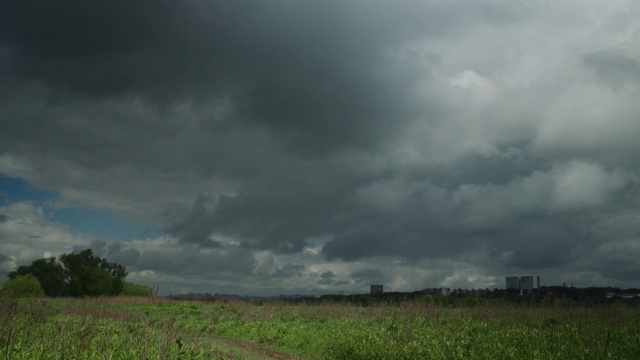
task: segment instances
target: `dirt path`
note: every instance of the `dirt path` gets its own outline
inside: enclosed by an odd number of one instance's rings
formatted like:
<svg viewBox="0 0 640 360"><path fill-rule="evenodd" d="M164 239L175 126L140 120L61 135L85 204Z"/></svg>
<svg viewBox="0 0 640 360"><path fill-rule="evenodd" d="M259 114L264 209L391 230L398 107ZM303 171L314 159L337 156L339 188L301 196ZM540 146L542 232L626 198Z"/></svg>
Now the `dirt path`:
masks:
<svg viewBox="0 0 640 360"><path fill-rule="evenodd" d="M258 346L254 344L231 339L214 339L217 341L224 343L233 347L237 347L250 352L250 353L255 354L257 358L264 359L291 360L300 360L301 358L269 350Z"/></svg>

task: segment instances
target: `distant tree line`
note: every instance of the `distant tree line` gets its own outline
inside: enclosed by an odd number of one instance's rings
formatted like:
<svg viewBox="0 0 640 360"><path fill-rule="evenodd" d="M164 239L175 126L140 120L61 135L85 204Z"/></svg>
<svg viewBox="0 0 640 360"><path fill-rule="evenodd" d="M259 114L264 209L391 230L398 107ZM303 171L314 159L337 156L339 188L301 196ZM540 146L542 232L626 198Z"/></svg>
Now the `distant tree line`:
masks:
<svg viewBox="0 0 640 360"><path fill-rule="evenodd" d="M308 303L320 302L347 302L355 305L366 306L378 304L396 304L408 301L419 301L428 306L457 307L469 307L481 305L488 305L537 306L562 307L578 305L583 306L608 306L621 303L630 306L640 306L640 289L624 289L609 287L593 287L583 288L560 286L546 286L523 293L516 289L495 289L486 291L482 296L471 295L469 290L462 289L454 290L451 295L425 294L421 291L409 292L387 292L379 294L329 295L324 295L318 298L305 298L304 301Z"/></svg>
<svg viewBox="0 0 640 360"><path fill-rule="evenodd" d="M94 255L90 248L76 253L62 254L58 258L52 257L35 260L31 265L23 265L8 274L9 280L3 285L2 294L19 296L27 294L38 295L40 292L47 296L54 297L113 296L118 295L153 296L153 288L146 286L124 282L128 272L124 266ZM41 290L37 291L39 285Z"/></svg>

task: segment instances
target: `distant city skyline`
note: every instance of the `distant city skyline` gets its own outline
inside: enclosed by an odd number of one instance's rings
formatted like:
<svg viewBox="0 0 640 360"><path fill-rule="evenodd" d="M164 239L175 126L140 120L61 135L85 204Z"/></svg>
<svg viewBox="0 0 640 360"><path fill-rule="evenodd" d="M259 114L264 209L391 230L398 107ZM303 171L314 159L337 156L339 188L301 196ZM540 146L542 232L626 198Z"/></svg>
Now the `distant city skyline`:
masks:
<svg viewBox="0 0 640 360"><path fill-rule="evenodd" d="M534 289L540 288L540 276L526 275L520 276L509 276L505 278L505 289L516 289L524 291L530 291Z"/></svg>

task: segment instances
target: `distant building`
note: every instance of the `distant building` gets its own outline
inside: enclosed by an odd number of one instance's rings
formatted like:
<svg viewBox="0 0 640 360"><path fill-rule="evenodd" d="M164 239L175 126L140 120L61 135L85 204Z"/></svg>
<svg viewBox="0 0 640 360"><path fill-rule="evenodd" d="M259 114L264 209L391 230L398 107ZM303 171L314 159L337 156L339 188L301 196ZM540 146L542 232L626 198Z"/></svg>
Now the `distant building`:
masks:
<svg viewBox="0 0 640 360"><path fill-rule="evenodd" d="M370 285L370 294L382 294L383 292L383 285Z"/></svg>
<svg viewBox="0 0 640 360"><path fill-rule="evenodd" d="M522 276L520 279L520 289L524 291L530 291L534 289L536 289L540 287L540 278L539 276L533 277L535 276Z"/></svg>
<svg viewBox="0 0 640 360"><path fill-rule="evenodd" d="M540 276L534 276L528 275L526 276L514 276L506 277L505 280L506 289L516 289L527 292L535 289L540 288Z"/></svg>
<svg viewBox="0 0 640 360"><path fill-rule="evenodd" d="M512 288L516 289L520 289L520 277L516 276L509 276L511 277L506 277L506 289L510 289Z"/></svg>

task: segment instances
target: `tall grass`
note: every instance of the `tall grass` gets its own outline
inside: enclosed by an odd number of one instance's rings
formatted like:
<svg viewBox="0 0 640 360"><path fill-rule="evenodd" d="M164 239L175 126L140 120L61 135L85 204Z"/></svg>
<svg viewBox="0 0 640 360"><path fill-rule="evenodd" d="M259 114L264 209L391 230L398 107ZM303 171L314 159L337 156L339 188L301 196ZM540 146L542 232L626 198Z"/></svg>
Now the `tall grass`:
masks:
<svg viewBox="0 0 640 360"><path fill-rule="evenodd" d="M344 304L295 305L283 303L271 303L260 306L246 303L204 302L179 302L159 299L119 298L99 298L86 300L66 299L1 299L0 304L0 359L120 359L125 358L148 359L191 359L248 358L249 354L236 351L218 339L231 339L307 359L610 359L637 359L640 347L640 309L618 306L597 308L569 307L545 307L485 306L453 308L417 302L361 307Z"/></svg>
<svg viewBox="0 0 640 360"><path fill-rule="evenodd" d="M446 308L415 303L404 303L399 306L354 307L342 304L334 304L323 306L285 306L263 307L253 313L238 314L218 322L216 335L240 338L277 349L294 350L311 358L336 359L536 359L588 359L601 358L634 359L638 357L640 346L640 311L621 307L595 309L583 308L538 308L502 306L467 308Z"/></svg>
<svg viewBox="0 0 640 360"><path fill-rule="evenodd" d="M10 299L2 298L0 302L0 358L5 359L168 359L172 358L189 359L203 359L220 358L220 354L211 342L190 340L184 340L181 334L177 332L173 323L160 321L152 322L142 314L130 311L113 305L134 303L128 301L111 304L101 300L96 301L33 299Z"/></svg>

